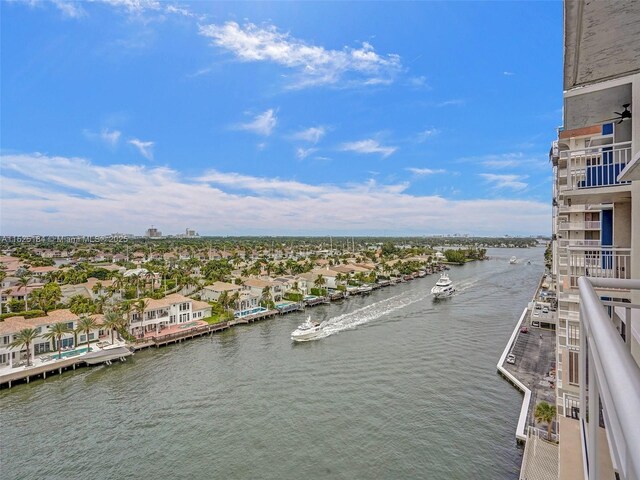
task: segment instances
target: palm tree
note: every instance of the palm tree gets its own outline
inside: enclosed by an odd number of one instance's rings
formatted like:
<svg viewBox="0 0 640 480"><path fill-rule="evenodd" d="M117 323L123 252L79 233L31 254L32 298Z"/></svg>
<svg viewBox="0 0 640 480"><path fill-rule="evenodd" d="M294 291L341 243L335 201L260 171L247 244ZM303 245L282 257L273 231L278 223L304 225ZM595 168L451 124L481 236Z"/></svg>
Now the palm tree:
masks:
<svg viewBox="0 0 640 480"><path fill-rule="evenodd" d="M30 349L31 343L35 340L38 335L37 329L26 328L18 332L19 333L15 336L15 340L8 345L12 348L18 347L21 349L22 346L26 346L27 354L27 366L30 366Z"/></svg>
<svg viewBox="0 0 640 480"><path fill-rule="evenodd" d="M228 291L224 290L219 296L217 302L226 310L229 304L229 296Z"/></svg>
<svg viewBox="0 0 640 480"><path fill-rule="evenodd" d="M229 299L230 304L233 305L235 310L238 310L239 308L238 302L240 298L240 293L239 291L235 291L231 296Z"/></svg>
<svg viewBox="0 0 640 480"><path fill-rule="evenodd" d="M319 274L315 280L314 282L314 286L319 289L321 289L326 283L326 281L322 274Z"/></svg>
<svg viewBox="0 0 640 480"><path fill-rule="evenodd" d="M140 326L142 335L144 335L144 327L142 322L143 322L144 311L148 308L149 302L148 300L140 299L134 303L134 309L139 316Z"/></svg>
<svg viewBox="0 0 640 480"><path fill-rule="evenodd" d="M262 290L261 302L264 306L268 307L270 304L272 300L271 292L269 286L265 286Z"/></svg>
<svg viewBox="0 0 640 480"><path fill-rule="evenodd" d="M98 295L98 296L94 302L95 308L95 313L99 313L99 314L103 313L104 307L107 301L107 297L103 295Z"/></svg>
<svg viewBox="0 0 640 480"><path fill-rule="evenodd" d="M125 301L121 303L117 307L119 311L125 318L126 323L128 324L131 311L133 310L132 302L128 301Z"/></svg>
<svg viewBox="0 0 640 480"><path fill-rule="evenodd" d="M556 416L556 407L546 402L541 402L535 407L534 417L537 422L543 422L547 423L547 432L548 434L547 439L551 442L551 430L553 421Z"/></svg>
<svg viewBox="0 0 640 480"><path fill-rule="evenodd" d="M122 326L123 322L122 317L115 310L111 309L104 313L103 329L111 331L111 340L112 346L114 343L114 330L118 330Z"/></svg>
<svg viewBox="0 0 640 480"><path fill-rule="evenodd" d="M89 338L90 331L96 329L98 326L95 319L87 316L81 316L77 324L76 328L76 332L84 332L86 335L87 351L90 351Z"/></svg>
<svg viewBox="0 0 640 480"><path fill-rule="evenodd" d="M115 289L120 291L121 298L123 296L124 278L122 274L118 272L112 276L113 283L112 286Z"/></svg>
<svg viewBox="0 0 640 480"><path fill-rule="evenodd" d="M19 288L24 288L25 294L24 298L25 306L25 311L28 311L28 305L27 300L28 294L27 287L29 283L30 279L27 275L23 275L21 276L20 276L18 281L15 285Z"/></svg>
<svg viewBox="0 0 640 480"><path fill-rule="evenodd" d="M62 343L61 341L65 334L71 333L73 331L67 325L67 323L56 323L49 328L49 332L43 336L52 342L55 350L56 343L58 350L58 358L61 358Z"/></svg>

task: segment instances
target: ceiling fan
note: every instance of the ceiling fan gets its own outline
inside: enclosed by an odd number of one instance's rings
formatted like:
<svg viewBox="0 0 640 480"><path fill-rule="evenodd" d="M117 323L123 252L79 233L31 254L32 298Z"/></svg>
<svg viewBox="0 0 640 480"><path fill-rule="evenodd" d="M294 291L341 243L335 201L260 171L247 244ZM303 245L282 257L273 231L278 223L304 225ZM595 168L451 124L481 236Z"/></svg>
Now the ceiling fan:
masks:
<svg viewBox="0 0 640 480"><path fill-rule="evenodd" d="M632 113L628 109L628 107L632 104L628 103L622 105L623 107L623 111L621 112L612 112L619 116L617 117L616 117L608 119L602 121L602 123L612 121L618 120L617 124L621 124L624 120L633 118L632 117Z"/></svg>

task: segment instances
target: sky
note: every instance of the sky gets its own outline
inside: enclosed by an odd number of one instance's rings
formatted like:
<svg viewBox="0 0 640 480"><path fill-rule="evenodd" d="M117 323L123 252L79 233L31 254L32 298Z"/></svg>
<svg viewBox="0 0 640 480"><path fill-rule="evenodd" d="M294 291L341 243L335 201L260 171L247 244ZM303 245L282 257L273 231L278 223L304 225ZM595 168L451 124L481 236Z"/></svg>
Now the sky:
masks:
<svg viewBox="0 0 640 480"><path fill-rule="evenodd" d="M510 235L548 234L550 230L552 170L548 160L549 147L562 120L562 2L526 2L168 2L135 0L47 1L1 1L0 174L0 235L103 235L117 232L141 235L152 225L166 234L183 233L188 227L203 235L425 235L435 234Z"/></svg>

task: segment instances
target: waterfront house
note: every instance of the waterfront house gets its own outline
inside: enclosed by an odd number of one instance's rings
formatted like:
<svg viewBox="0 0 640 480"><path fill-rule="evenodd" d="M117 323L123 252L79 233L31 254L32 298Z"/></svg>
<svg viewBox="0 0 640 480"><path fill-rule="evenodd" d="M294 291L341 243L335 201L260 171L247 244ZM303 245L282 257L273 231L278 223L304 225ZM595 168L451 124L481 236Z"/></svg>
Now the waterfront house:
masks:
<svg viewBox="0 0 640 480"><path fill-rule="evenodd" d="M250 289L253 294L261 296L264 289L268 287L271 297L271 299L275 302L281 301L283 297L283 293L282 283L271 280L262 279L254 278L244 279L243 284Z"/></svg>
<svg viewBox="0 0 640 480"><path fill-rule="evenodd" d="M151 332L159 333L164 329L173 325L189 323L194 320L201 320L211 316L211 307L207 302L196 301L182 295L173 293L161 299L154 299L148 298L142 299L146 305L142 314L134 309L129 314L129 331L132 335L140 337L146 333Z"/></svg>
<svg viewBox="0 0 640 480"><path fill-rule="evenodd" d="M9 346L21 330L28 328L35 329L38 335L30 346L30 356L32 360L38 355L57 350L59 346L45 337L52 325L59 323L65 323L70 330L74 330L80 317L67 309L62 310L54 310L43 316L35 318L26 319L22 316L9 317L0 323L0 367L7 366L21 365L26 359L26 346L14 347ZM61 337L61 345L65 350L80 346L86 342L86 333L82 332L75 333L71 332ZM89 332L89 342L97 341L100 335L99 327Z"/></svg>
<svg viewBox="0 0 640 480"><path fill-rule="evenodd" d="M238 285L230 283L217 281L219 282L215 282L211 285L204 286L201 291L200 295L203 300L210 301L218 301L223 292L227 292L228 295L231 295L236 292L240 292L245 288L241 285Z"/></svg>

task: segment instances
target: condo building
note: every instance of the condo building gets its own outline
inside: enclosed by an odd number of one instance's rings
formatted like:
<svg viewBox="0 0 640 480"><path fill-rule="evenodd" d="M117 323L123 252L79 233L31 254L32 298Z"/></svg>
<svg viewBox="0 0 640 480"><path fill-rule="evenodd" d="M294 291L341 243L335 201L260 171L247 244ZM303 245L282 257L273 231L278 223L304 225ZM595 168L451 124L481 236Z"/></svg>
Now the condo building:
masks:
<svg viewBox="0 0 640 480"><path fill-rule="evenodd" d="M640 479L640 287L640 121L633 116L640 105L640 2L629 0L595 2L580 0L564 2L564 75L563 122L550 153L554 177L553 192L553 277L558 301L556 406L558 415L560 479Z"/></svg>

